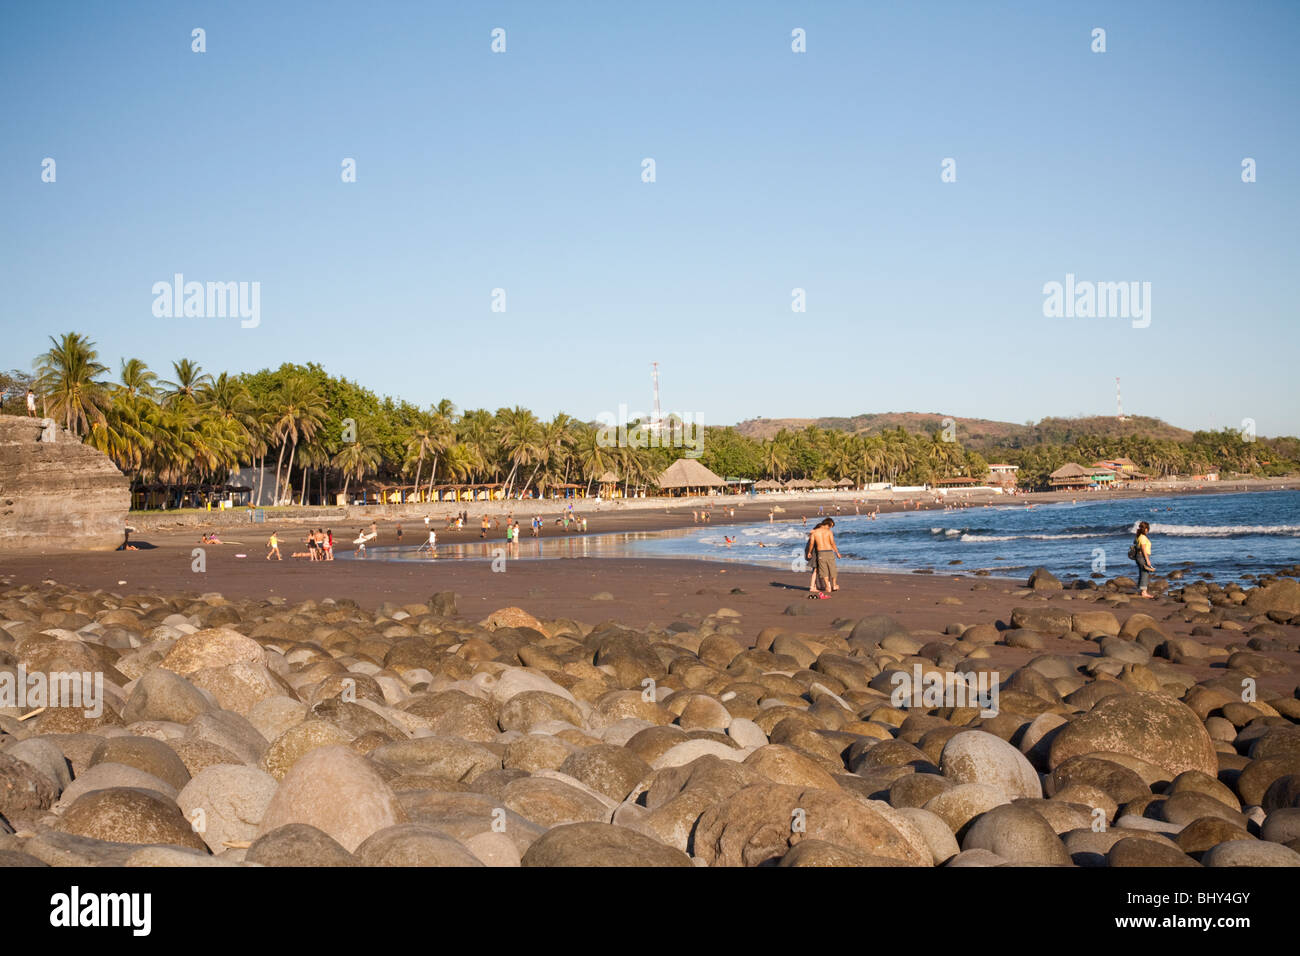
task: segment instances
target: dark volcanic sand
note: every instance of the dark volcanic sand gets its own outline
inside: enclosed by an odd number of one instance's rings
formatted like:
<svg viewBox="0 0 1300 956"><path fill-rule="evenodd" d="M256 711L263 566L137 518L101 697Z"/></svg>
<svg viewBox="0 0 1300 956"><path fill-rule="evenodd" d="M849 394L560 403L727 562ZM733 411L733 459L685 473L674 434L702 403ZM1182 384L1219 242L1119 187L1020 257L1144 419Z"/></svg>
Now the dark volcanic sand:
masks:
<svg viewBox="0 0 1300 956"><path fill-rule="evenodd" d="M461 616L478 621L500 607L518 606L541 618L569 618L592 624L613 619L639 629L698 619L725 606L739 612L746 637L751 644L764 627L777 626L814 635L872 614L889 613L908 629L942 631L950 624L1008 622L1013 607L1045 601L1072 610L1091 610L1108 592L1047 592L1050 597L1025 592L1022 580L903 574L842 574L840 591L828 600L807 600L808 574L773 568L682 559L589 558L509 561L506 572L494 573L488 561L447 560L435 563L347 560L314 563L302 558L267 562L259 534L230 535L245 544L208 545L205 573L191 571L194 533L149 536L153 549L130 552L0 555L0 580L32 585L47 579L72 586L126 593L155 592L164 594L218 592L230 598L302 600L351 599L370 611L384 604L424 603L437 591L456 591ZM1190 636L1192 625L1183 621L1182 606L1172 601L1134 599L1129 605L1112 608L1121 621L1138 610L1153 615L1173 635ZM1044 653L1078 653L1078 645L1049 637L1041 651L992 646L993 663L1013 669ZM1201 642L1223 646L1244 641L1240 631L1218 630ZM1290 693L1293 677L1261 678L1261 686ZM1199 680L1217 673L1208 664L1192 668ZM292 530L282 554L301 546ZM1300 655L1279 654L1296 669L1300 668ZM460 541L478 541L476 532L460 534ZM439 530L439 544L455 539ZM612 600L593 600L597 593L612 594ZM381 544L394 543L391 534L381 535ZM795 616L784 613L792 604L801 612Z"/></svg>

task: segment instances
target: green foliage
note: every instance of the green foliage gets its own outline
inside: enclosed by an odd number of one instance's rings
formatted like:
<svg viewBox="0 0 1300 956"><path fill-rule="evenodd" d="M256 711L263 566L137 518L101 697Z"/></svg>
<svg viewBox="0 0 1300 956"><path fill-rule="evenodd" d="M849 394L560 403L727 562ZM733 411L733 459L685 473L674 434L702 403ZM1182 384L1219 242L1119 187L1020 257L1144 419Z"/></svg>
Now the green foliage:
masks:
<svg viewBox="0 0 1300 956"><path fill-rule="evenodd" d="M215 377L184 357L173 363L170 381L164 381L137 359L122 360L118 383L107 382L92 341L69 332L36 360L34 385L52 415L114 460L138 489L154 492L146 507L182 486L221 484L241 464L273 469L275 500L333 502L333 494L361 487L368 479L427 491L438 484L503 482L513 495L574 483L592 490L596 480L612 472L627 492L651 486L660 472L691 449L602 446L597 427L561 414L545 423L524 407L457 411L447 398L428 409L370 391L313 363ZM1046 488L1049 474L1069 460L1088 465L1101 458L1127 457L1154 478L1219 470L1226 475L1282 475L1300 472L1300 438L1248 439L1236 430L1181 432L1153 419L1118 421L1048 419L1010 435L1004 423L958 420L954 441L945 441L944 419L934 415L880 416L828 420L758 438L734 427L704 428L701 463L722 477L792 479L923 484L951 477L988 478L988 458L1020 465L1017 483L1026 488ZM0 374L0 389L23 391L34 378L17 371Z"/></svg>

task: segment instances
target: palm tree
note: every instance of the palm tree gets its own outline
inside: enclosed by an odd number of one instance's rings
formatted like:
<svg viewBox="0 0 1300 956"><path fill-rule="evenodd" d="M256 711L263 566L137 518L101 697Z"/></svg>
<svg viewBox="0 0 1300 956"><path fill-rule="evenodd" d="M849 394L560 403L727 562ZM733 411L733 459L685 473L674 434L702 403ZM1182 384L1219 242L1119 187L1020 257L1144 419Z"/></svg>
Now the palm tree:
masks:
<svg viewBox="0 0 1300 956"><path fill-rule="evenodd" d="M558 472L558 467L563 464L573 437L572 432L573 420L568 416L560 412L549 422L539 425L537 431L536 467L521 490L521 495L527 492L528 488L544 466L553 472Z"/></svg>
<svg viewBox="0 0 1300 956"><path fill-rule="evenodd" d="M281 472L286 446L291 448L284 474L285 485L291 472L300 439L311 439L324 422L326 412L322 396L313 383L301 376L294 376L284 382L275 402L276 414L272 432L280 445L280 453L277 461L276 482L274 500L280 502Z"/></svg>
<svg viewBox="0 0 1300 956"><path fill-rule="evenodd" d="M211 376L203 372L200 366L188 359L182 359L173 363L175 380L160 383L164 391L164 403L169 404L187 401L192 402L196 400L200 391L212 384Z"/></svg>
<svg viewBox="0 0 1300 956"><path fill-rule="evenodd" d="M577 437L572 456L577 462L580 475L587 479L587 493L589 496L592 482L613 468L617 460L617 450L601 444L598 429L587 427Z"/></svg>
<svg viewBox="0 0 1300 956"><path fill-rule="evenodd" d="M529 410L517 406L512 409L500 409L497 414L498 424L497 432L500 443L512 467L506 481L506 498L510 496L515 476L521 466L531 465L542 456L541 431L535 415Z"/></svg>
<svg viewBox="0 0 1300 956"><path fill-rule="evenodd" d="M141 453L148 440L139 427L138 399L133 399L123 390L115 390L106 405L102 419L92 421L84 442L109 456L122 472L134 475L141 462Z"/></svg>
<svg viewBox="0 0 1300 956"><path fill-rule="evenodd" d="M194 454L191 460L196 484L201 484L214 479L219 475L223 476L238 465L240 455L247 448L241 426L232 420L219 417L204 409L189 410L191 443Z"/></svg>
<svg viewBox="0 0 1300 956"><path fill-rule="evenodd" d="M139 358L121 361L120 384L108 386L109 400L103 409L104 420L92 423L84 442L108 455L121 470L131 476L134 485L151 440L148 434L150 425L149 418L155 387L156 376Z"/></svg>
<svg viewBox="0 0 1300 956"><path fill-rule="evenodd" d="M443 460L446 476L454 481L461 481L476 473L478 468L482 467L481 461L476 458L476 452L469 446L463 443L455 443L447 448Z"/></svg>
<svg viewBox="0 0 1300 956"><path fill-rule="evenodd" d="M109 369L98 361L98 353L92 341L78 333L69 332L58 339L50 337L52 347L37 359L35 366L37 371L36 390L42 394L51 412L63 420L64 427L78 437L90 432L92 423L104 421L104 410L109 401L109 391L105 384L96 379Z"/></svg>
<svg viewBox="0 0 1300 956"><path fill-rule="evenodd" d="M827 464L831 473L828 477L843 479L854 473L857 462L856 447L853 437L845 433L836 432L829 438Z"/></svg>
<svg viewBox="0 0 1300 956"><path fill-rule="evenodd" d="M158 378L156 374L150 370L144 362L137 358L121 361L120 382L120 388L132 397L152 398L156 395Z"/></svg>
<svg viewBox="0 0 1300 956"><path fill-rule="evenodd" d="M779 437L770 440L764 444L762 453L764 469L770 478L779 480L789 466L791 456L789 446Z"/></svg>
<svg viewBox="0 0 1300 956"><path fill-rule="evenodd" d="M331 464L344 475L343 495L346 502L350 481L354 478L360 482L368 472L374 471L379 467L380 457L376 449L359 435L354 441L346 443L331 459Z"/></svg>
<svg viewBox="0 0 1300 956"><path fill-rule="evenodd" d="M647 449L633 448L629 446L619 446L616 450L618 458L619 470L623 476L624 490L624 498L628 497L630 486L640 487L656 474L652 458Z"/></svg>
<svg viewBox="0 0 1300 956"><path fill-rule="evenodd" d="M464 477L481 475L485 478L494 465L495 453L499 448L496 438L496 424L491 412L481 409L465 412L456 427L456 440L465 446L469 461L472 461L474 470Z"/></svg>
<svg viewBox="0 0 1300 956"><path fill-rule="evenodd" d="M239 459L252 463L258 443L254 437L258 426L256 409L246 384L222 371L215 379L211 379L202 386L199 397L204 409L226 423L240 444Z"/></svg>
<svg viewBox="0 0 1300 956"><path fill-rule="evenodd" d="M200 436L196 434L196 418L187 409L157 405L152 405L149 413L151 444L144 466L162 485L169 486L184 482L198 454L197 448L201 445Z"/></svg>
<svg viewBox="0 0 1300 956"><path fill-rule="evenodd" d="M331 451L323 440L324 430L319 428L308 438L304 438L298 458L302 471L299 505L305 505L310 473L313 468L323 468L329 464L331 457ZM324 502L324 490L322 486L322 505Z"/></svg>
<svg viewBox="0 0 1300 956"><path fill-rule="evenodd" d="M885 444L879 436L867 436L860 445L860 462L864 472L869 472L873 482L883 464L885 455Z"/></svg>
<svg viewBox="0 0 1300 956"><path fill-rule="evenodd" d="M455 441L454 406L450 400L444 398L430 410L430 429L432 462L429 476L428 497L431 501L438 467L438 460L441 453Z"/></svg>
<svg viewBox="0 0 1300 956"><path fill-rule="evenodd" d="M422 416L420 420L412 430L405 446L408 466L412 458L416 459L415 487L418 494L424 458L426 454L434 450L437 442L434 432L434 426L427 416Z"/></svg>

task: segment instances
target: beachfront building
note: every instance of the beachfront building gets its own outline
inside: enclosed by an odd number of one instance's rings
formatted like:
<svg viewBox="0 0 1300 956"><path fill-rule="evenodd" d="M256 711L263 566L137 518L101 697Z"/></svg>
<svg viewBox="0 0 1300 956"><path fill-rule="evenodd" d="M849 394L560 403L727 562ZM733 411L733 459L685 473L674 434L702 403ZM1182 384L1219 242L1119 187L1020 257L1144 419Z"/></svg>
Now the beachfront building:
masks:
<svg viewBox="0 0 1300 956"><path fill-rule="evenodd" d="M452 484L435 486L433 500L441 502L465 502L499 500L503 499L505 494L505 483L481 483L479 484Z"/></svg>
<svg viewBox="0 0 1300 956"><path fill-rule="evenodd" d="M1108 487L1114 484L1116 475L1112 469L1094 466L1085 468L1071 461L1050 474L1049 481L1052 488L1056 490L1089 489Z"/></svg>
<svg viewBox="0 0 1300 956"><path fill-rule="evenodd" d="M1058 490L1083 489L1090 487L1092 483L1089 470L1073 462L1069 462L1052 472L1049 476L1049 483L1052 488Z"/></svg>
<svg viewBox="0 0 1300 956"><path fill-rule="evenodd" d="M988 466L990 475L989 484L1006 489L1014 489L1017 480L1016 474L1019 469L1018 465L1003 463L995 463Z"/></svg>
<svg viewBox="0 0 1300 956"><path fill-rule="evenodd" d="M658 477L657 484L660 489L670 495L716 494L719 489L726 487L727 482L694 459L682 458L674 462Z"/></svg>
<svg viewBox="0 0 1300 956"><path fill-rule="evenodd" d="M1149 480L1132 460L1126 457L1117 457L1117 458L1101 460L1094 463L1092 467L1099 472L1109 472L1113 474L1115 481L1138 481Z"/></svg>
<svg viewBox="0 0 1300 956"><path fill-rule="evenodd" d="M608 499L618 498L622 497L622 491L619 477L611 471L607 471L597 479L598 493L601 498Z"/></svg>

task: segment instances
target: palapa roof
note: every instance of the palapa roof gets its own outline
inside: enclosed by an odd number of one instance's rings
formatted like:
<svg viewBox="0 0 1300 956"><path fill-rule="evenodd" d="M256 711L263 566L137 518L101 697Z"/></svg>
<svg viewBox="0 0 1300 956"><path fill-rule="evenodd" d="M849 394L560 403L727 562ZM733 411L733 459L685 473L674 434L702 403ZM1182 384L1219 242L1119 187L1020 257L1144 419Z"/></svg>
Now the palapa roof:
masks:
<svg viewBox="0 0 1300 956"><path fill-rule="evenodd" d="M816 482L816 487L823 488L834 488L836 484L828 478L826 478Z"/></svg>
<svg viewBox="0 0 1300 956"><path fill-rule="evenodd" d="M694 459L682 458L674 462L660 475L657 483L660 488L719 487L727 484L724 480Z"/></svg>
<svg viewBox="0 0 1300 956"><path fill-rule="evenodd" d="M1073 478L1090 477L1092 472L1073 462L1069 462L1050 474L1050 479Z"/></svg>
<svg viewBox="0 0 1300 956"><path fill-rule="evenodd" d="M611 471L607 470L604 474L597 479L598 484L604 484L617 483L621 480Z"/></svg>
<svg viewBox="0 0 1300 956"><path fill-rule="evenodd" d="M853 487L855 484L851 479L847 478L843 478L836 482L836 487Z"/></svg>
<svg viewBox="0 0 1300 956"><path fill-rule="evenodd" d="M755 489L765 490L774 489L778 489L783 487L781 483L770 479L766 479L759 481L754 485Z"/></svg>

